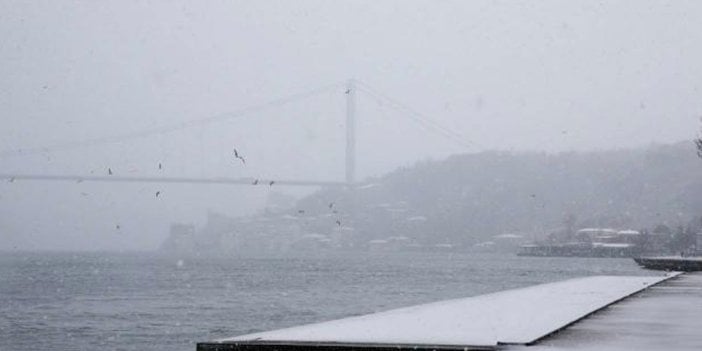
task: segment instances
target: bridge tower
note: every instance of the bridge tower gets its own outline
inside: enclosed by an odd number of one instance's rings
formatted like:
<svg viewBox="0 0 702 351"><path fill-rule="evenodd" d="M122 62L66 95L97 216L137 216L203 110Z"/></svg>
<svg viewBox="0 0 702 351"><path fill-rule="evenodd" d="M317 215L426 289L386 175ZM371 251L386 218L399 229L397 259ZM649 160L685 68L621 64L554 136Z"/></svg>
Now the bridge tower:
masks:
<svg viewBox="0 0 702 351"><path fill-rule="evenodd" d="M347 81L345 93L346 93L346 134L345 165L346 177L345 179L348 186L352 186L355 182L356 152L356 123L355 119L356 99L356 89L354 80L352 79Z"/></svg>

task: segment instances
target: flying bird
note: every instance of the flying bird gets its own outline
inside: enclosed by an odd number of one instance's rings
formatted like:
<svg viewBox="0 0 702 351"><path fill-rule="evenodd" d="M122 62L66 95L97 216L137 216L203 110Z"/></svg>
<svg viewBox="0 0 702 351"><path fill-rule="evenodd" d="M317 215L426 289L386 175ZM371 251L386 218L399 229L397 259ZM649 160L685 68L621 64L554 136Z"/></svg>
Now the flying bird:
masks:
<svg viewBox="0 0 702 351"><path fill-rule="evenodd" d="M334 202L330 202L332 203L329 203L328 208L331 209L333 208L334 204Z"/></svg>
<svg viewBox="0 0 702 351"><path fill-rule="evenodd" d="M116 228L115 226L116 230L120 230L120 228L121 228L119 224L116 224Z"/></svg>
<svg viewBox="0 0 702 351"><path fill-rule="evenodd" d="M158 190L155 194L156 197L160 197L159 196L161 192L159 191Z"/></svg>
<svg viewBox="0 0 702 351"><path fill-rule="evenodd" d="M246 163L244 157L239 154L237 149L235 148L233 149L235 158L239 159L244 164Z"/></svg>
<svg viewBox="0 0 702 351"><path fill-rule="evenodd" d="M161 170L162 168L162 164L160 163L158 163L158 169Z"/></svg>
<svg viewBox="0 0 702 351"><path fill-rule="evenodd" d="M305 212L305 211L301 209L297 211L299 214L304 214Z"/></svg>
<svg viewBox="0 0 702 351"><path fill-rule="evenodd" d="M336 220L336 222L337 226L341 226L341 221L340 220Z"/></svg>
<svg viewBox="0 0 702 351"><path fill-rule="evenodd" d="M271 186L276 182L271 180L269 183L269 186Z"/></svg>
<svg viewBox="0 0 702 351"><path fill-rule="evenodd" d="M8 181L11 183L14 182L15 178L16 177L10 177Z"/></svg>
<svg viewBox="0 0 702 351"><path fill-rule="evenodd" d="M252 183L252 185L257 185L259 182L258 178L257 180L256 178Z"/></svg>
<svg viewBox="0 0 702 351"><path fill-rule="evenodd" d="M112 175L113 173L111 169L112 168L108 168L108 175Z"/></svg>
<svg viewBox="0 0 702 351"><path fill-rule="evenodd" d="M350 94L351 90L352 89L346 89L345 92L345 94Z"/></svg>

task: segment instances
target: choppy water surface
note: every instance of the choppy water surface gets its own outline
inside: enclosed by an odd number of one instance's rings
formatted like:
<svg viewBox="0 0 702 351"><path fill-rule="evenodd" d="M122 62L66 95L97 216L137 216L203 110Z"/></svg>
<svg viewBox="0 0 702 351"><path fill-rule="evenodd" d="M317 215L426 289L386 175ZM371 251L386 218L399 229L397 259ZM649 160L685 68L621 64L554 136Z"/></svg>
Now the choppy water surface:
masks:
<svg viewBox="0 0 702 351"><path fill-rule="evenodd" d="M336 254L329 257L257 259L164 256L156 254L72 253L2 253L0 260L0 350L24 350L49 347L54 350L195 350L195 342L265 330L368 313L398 307L451 298L463 297L574 277L603 274L622 275L647 275L629 259L597 259L525 258L508 255L486 254L444 254L392 253Z"/></svg>

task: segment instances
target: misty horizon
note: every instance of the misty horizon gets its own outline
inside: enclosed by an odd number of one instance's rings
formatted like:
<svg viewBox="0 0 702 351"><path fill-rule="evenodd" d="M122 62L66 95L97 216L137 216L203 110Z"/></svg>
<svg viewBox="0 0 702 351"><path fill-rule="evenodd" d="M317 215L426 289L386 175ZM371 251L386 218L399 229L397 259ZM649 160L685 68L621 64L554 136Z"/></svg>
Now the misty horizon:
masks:
<svg viewBox="0 0 702 351"><path fill-rule="evenodd" d="M557 350L700 350L702 343L702 72L702 1L690 0L470 0L389 0L203 1L181 0L20 1L0 0L0 350L23 350L43 345L53 350L195 351L315 350Z"/></svg>
<svg viewBox="0 0 702 351"><path fill-rule="evenodd" d="M702 46L702 25L691 15L702 10L700 3L625 2L604 4L555 2L506 4L490 2L359 2L336 3L309 1L292 4L258 3L93 3L0 4L0 31L6 44L0 47L0 108L3 126L0 130L1 174L58 174L104 176L111 170L115 176L332 180L343 180L346 102L345 81L355 79L360 83L356 106L357 140L357 179L376 177L426 159L443 160L451 155L496 150L549 153L643 147L654 144L668 144L695 138L699 129ZM53 183L4 180L0 185L0 230L3 249L156 249L171 222L202 223L208 209L237 216L251 214L264 207L270 191L283 188L140 184ZM262 109L249 109L311 90L316 93ZM455 136L451 137L415 121L417 117ZM280 190L300 198L312 190ZM246 159L245 166L231 155L236 147ZM142 138L119 138L145 131L157 131ZM82 147L65 147L86 141Z"/></svg>

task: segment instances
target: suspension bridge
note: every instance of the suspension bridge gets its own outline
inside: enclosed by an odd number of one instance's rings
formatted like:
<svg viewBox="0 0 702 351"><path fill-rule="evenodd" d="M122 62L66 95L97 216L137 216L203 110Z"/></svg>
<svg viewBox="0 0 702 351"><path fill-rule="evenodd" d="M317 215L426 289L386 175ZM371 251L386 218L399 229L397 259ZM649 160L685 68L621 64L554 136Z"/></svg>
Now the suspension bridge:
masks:
<svg viewBox="0 0 702 351"><path fill-rule="evenodd" d="M105 176L83 175L21 174L0 174L0 178L13 182L17 180L34 181L105 182L142 183L171 183L249 185L264 184L283 186L340 186L351 187L356 184L357 141L356 134L356 116L357 94L366 94L385 103L389 107L395 110L428 132L435 134L466 148L470 148L473 144L460 134L444 126L396 99L380 92L362 81L351 79L345 82L328 85L294 94L236 111L201 119L187 121L131 133L38 147L0 151L0 159L14 157L30 156L47 152L58 152L116 143L170 133L196 127L242 118L252 114L282 106L330 91L342 91L346 98L345 128L345 179L328 181L284 179L270 179L249 177L235 178L217 177L213 178L191 177L154 177L109 175Z"/></svg>

